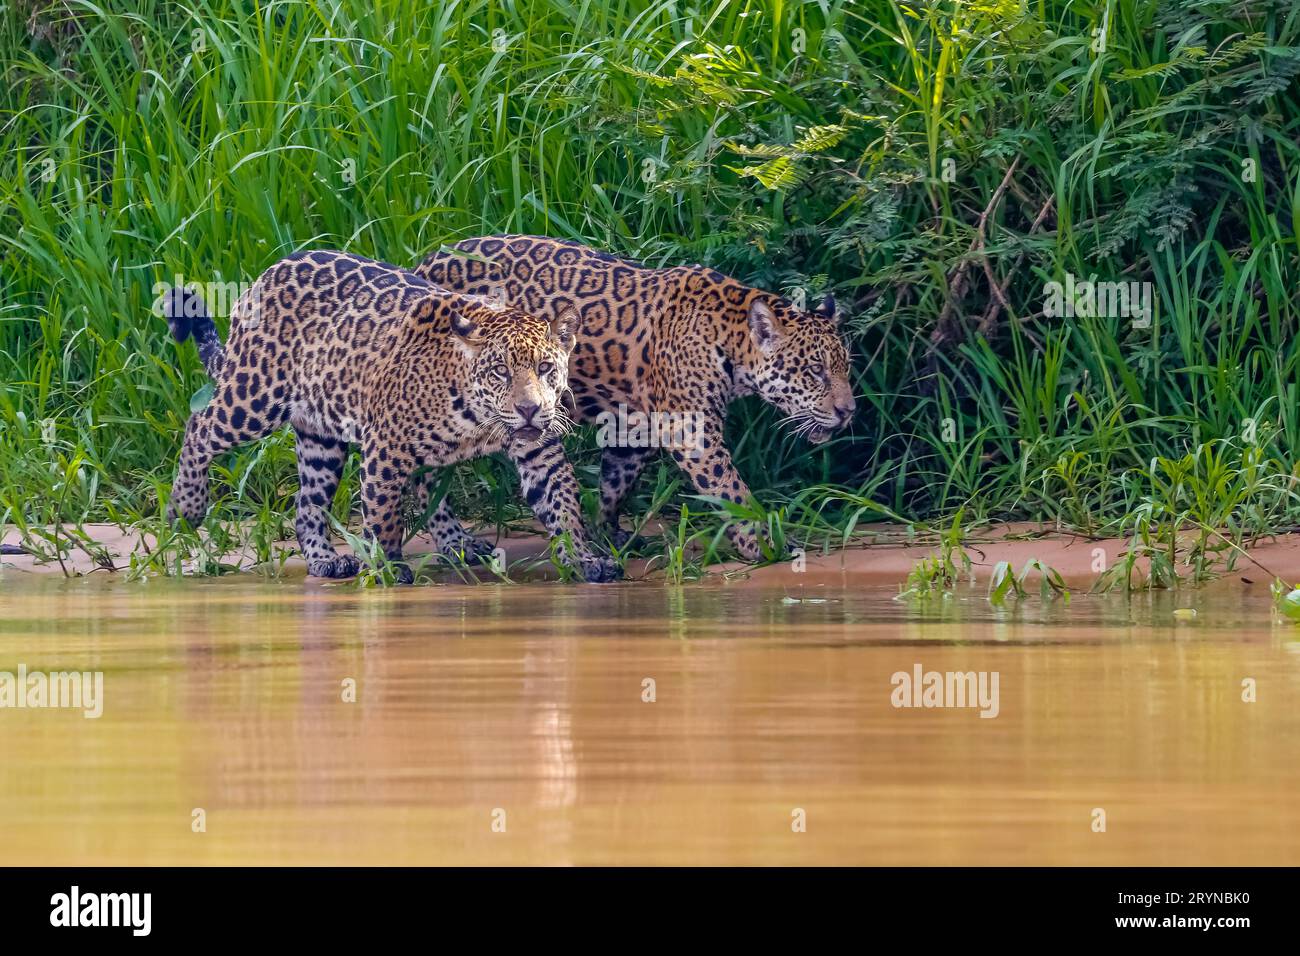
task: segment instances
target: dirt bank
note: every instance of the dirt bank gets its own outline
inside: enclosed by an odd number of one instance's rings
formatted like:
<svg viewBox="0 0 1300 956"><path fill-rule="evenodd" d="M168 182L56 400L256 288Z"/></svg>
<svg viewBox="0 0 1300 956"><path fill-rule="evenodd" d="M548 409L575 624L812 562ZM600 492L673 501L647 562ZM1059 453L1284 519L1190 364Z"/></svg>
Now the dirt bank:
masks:
<svg viewBox="0 0 1300 956"><path fill-rule="evenodd" d="M1008 561L1017 572L1032 558L1058 571L1071 588L1087 588L1125 556L1132 543L1127 539L1095 538L1045 528L1031 523L1016 523L987 528L971 535L962 545L976 580L986 582L999 562ZM877 525L866 530L850 547L827 554L809 554L804 572L798 573L794 561L751 569L747 579L755 583L833 583L847 579L865 584L901 584L918 562L937 553L934 544L909 542L904 528ZM1225 565L1233 549L1225 549L1218 569L1225 579L1266 586L1277 576L1293 583L1300 579L1300 534L1286 534L1259 540L1236 557L1230 572ZM1135 576L1146 572L1146 561L1139 560ZM1037 572L1031 574L1030 587L1037 587Z"/></svg>
<svg viewBox="0 0 1300 956"><path fill-rule="evenodd" d="M856 583L876 586L901 584L918 562L937 553L934 544L910 538L905 528L887 525L865 526L849 547L824 553L812 550L800 559L757 568L735 562L716 565L709 570L734 583L801 585ZM1072 588L1087 587L1126 553L1130 543L1124 539L1099 539L1047 529L1029 522L988 527L970 535L963 545L976 580L986 580L999 561L1007 561L1019 571L1032 557L1057 570ZM27 554L6 553L0 559L0 568L10 572L55 575L111 574L129 569L132 555L146 555L156 546L152 536L105 524L83 526L96 547L74 547L58 561ZM1300 581L1300 534L1286 534L1257 541L1222 575L1225 579L1266 586L1276 575L1292 583ZM511 567L512 579L546 580L557 576L546 560L547 539L536 532L515 532L498 540L511 566L522 560L530 564ZM633 560L627 569L629 579L655 579L661 576L662 560ZM223 563L248 569L254 558L247 549L223 556ZM431 552L431 541L421 535L407 545L408 556ZM286 560L286 574L306 577L305 563L296 555ZM7 553L22 542L18 531L10 529L0 539ZM102 566L91 554L101 547L113 569ZM276 545L286 553L295 550L292 540Z"/></svg>

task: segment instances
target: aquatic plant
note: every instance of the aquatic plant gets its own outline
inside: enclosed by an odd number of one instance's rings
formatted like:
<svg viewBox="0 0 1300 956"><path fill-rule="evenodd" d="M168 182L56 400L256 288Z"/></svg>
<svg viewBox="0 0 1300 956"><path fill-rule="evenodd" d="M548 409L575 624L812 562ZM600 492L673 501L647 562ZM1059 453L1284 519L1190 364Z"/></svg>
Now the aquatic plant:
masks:
<svg viewBox="0 0 1300 956"><path fill-rule="evenodd" d="M963 511L959 509L945 532L940 536L936 552L920 560L909 573L905 582L900 588L899 600L925 599L935 596L948 596L954 591L962 577L970 578L972 574L972 562L963 545L965 530L962 525Z"/></svg>
<svg viewBox="0 0 1300 956"><path fill-rule="evenodd" d="M997 562L991 577L988 592L988 601L995 606L1003 605L1007 597L1013 596L1021 600L1028 596L1026 582L1032 572L1038 572L1040 581L1039 596L1044 601L1059 597L1065 604L1069 603L1070 593L1058 571L1035 558L1030 558L1017 575L1008 561Z"/></svg>
<svg viewBox="0 0 1300 956"><path fill-rule="evenodd" d="M1295 587L1279 578L1275 578L1271 585L1271 591L1277 610L1285 617L1293 621L1300 621L1300 588Z"/></svg>

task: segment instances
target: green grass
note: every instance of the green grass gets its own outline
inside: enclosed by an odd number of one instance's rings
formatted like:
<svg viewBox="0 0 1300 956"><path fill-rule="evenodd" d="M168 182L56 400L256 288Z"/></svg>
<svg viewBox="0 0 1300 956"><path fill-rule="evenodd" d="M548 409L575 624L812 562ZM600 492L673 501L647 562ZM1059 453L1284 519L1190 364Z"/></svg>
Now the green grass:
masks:
<svg viewBox="0 0 1300 956"><path fill-rule="evenodd" d="M1131 534L1140 520L1163 542L1179 520L1241 536L1300 524L1293 486L1300 441L1300 360L1295 332L1300 271L1300 9L1286 0L939 2L728 0L716 3L532 0L137 3L120 14L90 3L20 0L0 7L0 521L34 531L106 520L158 528L191 395L204 381L192 348L177 349L150 310L159 281L250 281L275 260L301 247L344 248L404 265L463 236L511 230L577 238L653 263L706 262L764 287L811 296L832 288L847 305L861 413L850 434L816 450L777 430L772 410L743 402L730 425L738 465L765 506L758 516L783 538L833 547L862 522L889 517L941 527L960 509L972 521L1028 516L1095 533ZM295 483L291 435L278 435L225 457L211 529L236 518L265 534L285 530ZM689 540L711 551L723 522L739 518L683 496L667 463L647 474L632 511L691 522L667 537L665 560L685 575ZM1046 317L1044 286L1067 276L1151 283L1150 325L1119 317ZM497 527L521 517L511 469L495 459L460 468L449 489L461 510ZM597 474L594 442L579 434L572 455L589 488ZM1187 490L1209 455L1238 476L1223 484L1207 472L1202 499ZM348 472L334 511L344 521L355 511L356 471ZM1160 464L1192 461L1190 478Z"/></svg>

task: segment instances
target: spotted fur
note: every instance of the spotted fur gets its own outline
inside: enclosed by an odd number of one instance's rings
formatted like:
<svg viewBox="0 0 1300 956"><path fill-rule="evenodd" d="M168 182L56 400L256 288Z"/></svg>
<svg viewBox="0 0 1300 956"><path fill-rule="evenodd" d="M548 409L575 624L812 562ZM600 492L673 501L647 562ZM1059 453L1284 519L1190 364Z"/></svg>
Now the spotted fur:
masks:
<svg viewBox="0 0 1300 956"><path fill-rule="evenodd" d="M163 304L177 340L193 336L216 387L211 402L188 421L168 514L197 523L208 504L208 466L216 454L290 423L296 432L300 485L295 529L311 575L349 577L360 568L356 557L339 555L330 540L327 514L352 442L362 449L362 495L366 532L391 560L401 559L403 544L402 489L421 466L440 467L503 449L517 466L525 498L552 535L567 535L574 553L561 542L561 556L593 582L617 577L617 564L591 550L581 517L577 486L559 440L569 421L560 405L577 318L572 311L555 313L550 323L480 297L448 292L411 273L383 263L337 252L307 252L290 257L269 268L234 306L229 344L223 349L207 309L189 293L172 294ZM478 554L491 551L491 545L466 534L443 501L430 526L442 551Z"/></svg>
<svg viewBox="0 0 1300 956"><path fill-rule="evenodd" d="M467 240L425 259L414 271L438 285L468 294L495 295L514 307L542 316L572 307L579 311L579 332L570 367L570 380L580 420L591 421L622 406L639 412L694 413L702 420L702 454L670 453L701 494L732 502L746 502L750 494L722 438L728 404L742 396L755 393L778 408L797 432L818 444L851 421L855 411L848 351L839 331L834 301L829 297L812 311L797 311L787 299L745 285L716 271L699 266L648 269L576 243L532 236L492 236ZM602 460L601 517L620 544L627 536L618 527L618 510L655 448L605 447ZM733 525L730 537L739 554L752 561L761 555L755 529Z"/></svg>

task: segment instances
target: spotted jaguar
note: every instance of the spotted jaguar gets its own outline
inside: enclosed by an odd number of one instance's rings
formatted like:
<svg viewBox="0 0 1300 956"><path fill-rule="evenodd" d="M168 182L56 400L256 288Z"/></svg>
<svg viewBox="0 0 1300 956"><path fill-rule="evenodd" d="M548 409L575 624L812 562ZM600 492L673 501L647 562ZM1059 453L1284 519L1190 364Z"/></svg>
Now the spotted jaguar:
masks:
<svg viewBox="0 0 1300 956"><path fill-rule="evenodd" d="M571 422L562 405L578 316L573 309L552 311L548 321L480 296L451 292L396 266L340 252L312 251L291 256L270 267L236 303L232 312L229 344L223 345L205 303L192 289L171 289L161 305L177 342L193 339L215 386L211 401L188 420L168 512L171 517L199 522L208 507L208 466L215 456L238 444L255 440L288 423L294 428L300 485L297 497L296 534L312 575L332 578L353 576L361 566L357 556L338 554L330 539L327 515L352 443L361 446L364 529L389 560L401 562L405 527L401 508L404 486L418 469L442 467L503 449L517 467L524 497L548 531L559 539L559 556L590 582L619 577L618 563L593 549L582 518L577 485L559 439ZM467 534L443 500L429 524L437 546L444 552L481 556L493 550L491 544ZM400 579L410 581L410 567L398 563Z"/></svg>
<svg viewBox="0 0 1300 956"><path fill-rule="evenodd" d="M542 316L576 308L580 320L570 366L570 381L579 420L590 422L623 410L687 418L695 425L690 447L672 447L670 453L699 494L730 502L745 503L751 496L722 437L728 405L742 396L755 394L778 408L792 428L812 443L822 443L853 420L856 405L850 380L850 361L834 299L829 295L810 310L797 309L788 299L749 286L707 267L647 268L578 243L533 236L503 235L469 239L428 256L413 271L439 286L468 294L499 296L508 305ZM620 505L657 448L615 443L602 448L600 516L615 543L624 544L628 534L617 526ZM737 522L727 530L738 555L756 561L762 552L756 529Z"/></svg>

